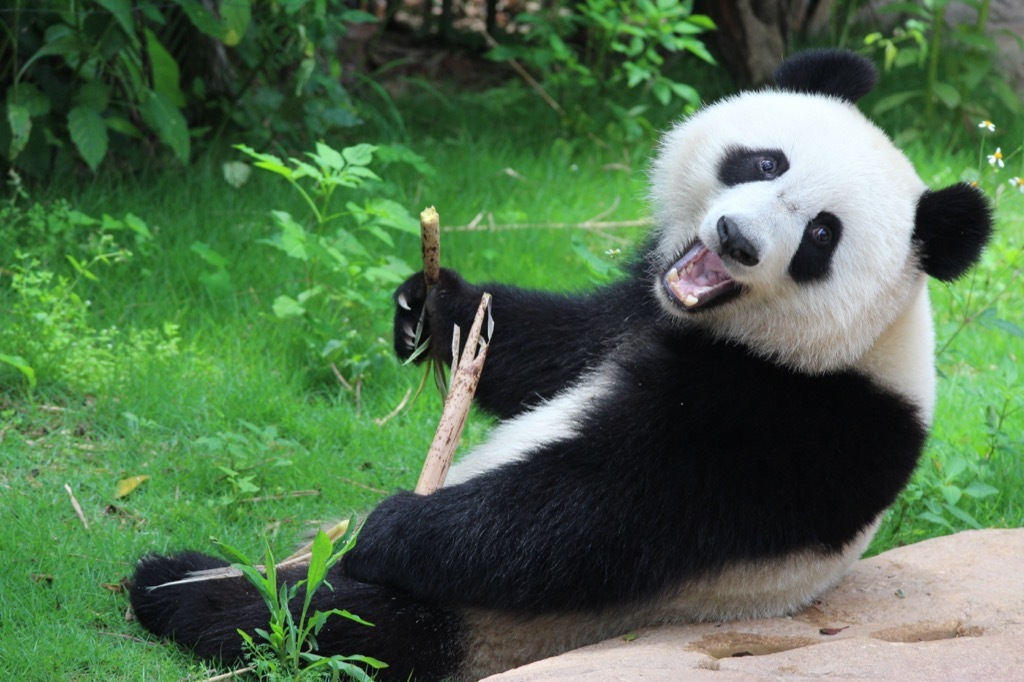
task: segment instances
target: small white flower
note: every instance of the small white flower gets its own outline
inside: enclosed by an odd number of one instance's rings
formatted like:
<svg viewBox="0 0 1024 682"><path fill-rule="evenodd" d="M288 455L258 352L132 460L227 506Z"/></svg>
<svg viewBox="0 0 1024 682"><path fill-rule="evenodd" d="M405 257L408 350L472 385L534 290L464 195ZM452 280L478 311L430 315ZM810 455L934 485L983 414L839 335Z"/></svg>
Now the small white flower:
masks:
<svg viewBox="0 0 1024 682"><path fill-rule="evenodd" d="M1024 194L1024 178L1019 176L1015 176L1009 180L1009 184L1020 192Z"/></svg>
<svg viewBox="0 0 1024 682"><path fill-rule="evenodd" d="M996 128L994 123L988 119L981 121L978 125L979 128L984 128L991 132L994 132Z"/></svg>
<svg viewBox="0 0 1024 682"><path fill-rule="evenodd" d="M1004 167L1003 155L1001 151L1001 148L997 148L995 152L987 156L988 162L991 166L997 166L1000 168Z"/></svg>

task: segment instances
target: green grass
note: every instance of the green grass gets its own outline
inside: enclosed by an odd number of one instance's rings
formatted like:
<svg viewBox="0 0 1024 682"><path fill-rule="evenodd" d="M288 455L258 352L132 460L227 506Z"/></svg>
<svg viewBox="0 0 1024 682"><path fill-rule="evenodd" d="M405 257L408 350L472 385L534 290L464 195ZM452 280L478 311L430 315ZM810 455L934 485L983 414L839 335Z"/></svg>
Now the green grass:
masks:
<svg viewBox="0 0 1024 682"><path fill-rule="evenodd" d="M294 263L257 241L271 234L270 209L303 210L286 184L259 172L240 190L222 181L219 162L208 158L191 169L127 178L65 179L46 189L34 189L33 200L65 197L89 216L138 214L156 234L150 249L123 263L96 269L99 282L83 282L79 293L92 301L87 320L92 327L154 329L169 321L180 326L179 353L167 360L137 357L105 387L69 386L58 362L30 393L16 371L0 367L0 557L0 676L23 680L79 680L202 679L208 671L175 649L153 644L136 625L123 621L126 601L118 586L142 553L190 547L211 551L210 535L258 556L267 537L280 556L322 521L369 508L389 491L413 486L439 414L439 398L430 392L384 426L376 425L420 379L420 370L402 368L389 356L390 292L374 291L380 312L338 321L359 331L369 351L358 400L305 351L295 325L275 319L269 310L274 297L302 278ZM519 95L505 93L444 104L424 96L407 113L399 137L437 168L433 177L418 177L407 169L393 168L391 195L414 211L434 203L445 225L466 225L482 213L481 224L575 222L589 219L628 220L644 217L644 165L649 145L599 147L587 139L563 140L551 113ZM886 520L872 551L970 526L947 512L948 527L921 517L926 499L940 502L976 481L996 486L999 493L975 500L965 496L955 505L983 526L1024 526L1024 417L1020 363L1024 341L976 317L999 286L1013 289L995 303L999 318L1024 328L1019 272L1024 241L1024 195L1001 196L998 240L976 276L971 303L964 303L973 280L933 288L940 346L953 339L937 359L941 373L936 430L912 491ZM577 238L595 255L636 241L639 230L531 229L445 232L442 260L471 280L495 280L568 291L589 286L594 278L571 245ZM228 257L233 289L212 294L200 279L210 268L189 249L199 239ZM952 182L975 155L933 158L921 149L922 176L935 185ZM117 481L140 474L150 478L123 499L115 496ZM418 242L402 236L395 249L408 263L418 263ZM471 444L485 437L488 421L473 419L464 440ZM970 463L964 473L944 478L957 455ZM995 432L986 421L994 410L1008 412ZM44 266L66 271L59 249ZM80 505L89 528L76 516L66 484ZM339 147L357 140L328 140ZM243 478L256 492L240 488Z"/></svg>

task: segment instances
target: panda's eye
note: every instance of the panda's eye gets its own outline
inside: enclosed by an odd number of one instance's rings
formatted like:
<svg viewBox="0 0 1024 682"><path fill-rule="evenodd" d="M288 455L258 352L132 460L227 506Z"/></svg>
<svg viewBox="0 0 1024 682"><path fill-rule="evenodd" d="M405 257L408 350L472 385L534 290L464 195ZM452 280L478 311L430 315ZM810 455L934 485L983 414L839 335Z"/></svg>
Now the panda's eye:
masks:
<svg viewBox="0 0 1024 682"><path fill-rule="evenodd" d="M786 156L781 150L769 149L753 150L741 147L732 147L727 149L719 164L717 177L724 186L729 187L751 182L772 181L785 174L789 167L789 162Z"/></svg>
<svg viewBox="0 0 1024 682"><path fill-rule="evenodd" d="M832 240L832 232L828 227L819 224L810 226L810 235L813 241L817 244L823 246L827 245Z"/></svg>

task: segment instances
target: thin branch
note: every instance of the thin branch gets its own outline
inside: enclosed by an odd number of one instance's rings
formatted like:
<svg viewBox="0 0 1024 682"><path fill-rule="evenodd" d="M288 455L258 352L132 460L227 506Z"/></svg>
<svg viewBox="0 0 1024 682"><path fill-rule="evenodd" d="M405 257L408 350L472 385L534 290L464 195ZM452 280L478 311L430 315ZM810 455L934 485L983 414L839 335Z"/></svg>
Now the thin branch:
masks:
<svg viewBox="0 0 1024 682"><path fill-rule="evenodd" d="M335 478L347 484L364 489L373 493L380 495L390 495L388 491L373 487L346 477L335 475Z"/></svg>
<svg viewBox="0 0 1024 682"><path fill-rule="evenodd" d="M281 494L243 498L236 500L240 503L256 503L286 499L294 497L311 496L317 496L321 494L319 490L310 489L308 490L299 490Z"/></svg>
<svg viewBox="0 0 1024 682"><path fill-rule="evenodd" d="M420 212L422 259L425 284L428 292L440 280L440 238L439 215L435 207L431 206Z"/></svg>
<svg viewBox="0 0 1024 682"><path fill-rule="evenodd" d="M409 388L400 402L392 411L383 417L376 418L372 421L378 426L383 426L396 416L401 413L408 403L412 393L412 388Z"/></svg>
<svg viewBox="0 0 1024 682"><path fill-rule="evenodd" d="M566 112L557 101L552 98L538 81L532 77L524 67L515 58L506 60L513 69L542 99L548 106L561 115L565 116ZM489 47L493 49L498 46L497 41L489 34L485 31L483 35Z"/></svg>
<svg viewBox="0 0 1024 682"><path fill-rule="evenodd" d="M485 225L480 225L480 220L476 219L467 225L453 226L446 226L443 231L450 232L461 232L484 231L494 232L527 229L569 229L573 228L591 230L617 229L635 227L643 227L651 225L652 221L648 218L632 220L612 221L591 220L580 222L517 223L496 224L492 221Z"/></svg>
<svg viewBox="0 0 1024 682"><path fill-rule="evenodd" d="M490 294L484 292L458 364L458 369L453 371L450 388L439 424L415 489L417 494L430 494L442 486L449 470L467 418L473 396L480 379L488 347L487 340L483 339L481 333L485 319L489 319Z"/></svg>
<svg viewBox="0 0 1024 682"><path fill-rule="evenodd" d="M80 505L73 492L69 484L65 484L64 487L70 497L70 500L76 514L86 530L89 530L89 524Z"/></svg>
<svg viewBox="0 0 1024 682"><path fill-rule="evenodd" d="M255 666L250 666L232 671L204 679L203 682L222 682L247 673L255 671Z"/></svg>

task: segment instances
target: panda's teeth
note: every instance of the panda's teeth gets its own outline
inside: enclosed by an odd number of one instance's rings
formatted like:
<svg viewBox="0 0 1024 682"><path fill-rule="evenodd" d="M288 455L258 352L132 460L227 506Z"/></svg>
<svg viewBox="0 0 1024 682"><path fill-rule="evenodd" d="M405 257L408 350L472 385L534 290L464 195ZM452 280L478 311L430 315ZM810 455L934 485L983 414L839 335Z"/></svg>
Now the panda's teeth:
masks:
<svg viewBox="0 0 1024 682"><path fill-rule="evenodd" d="M699 299L692 294L688 294L685 298L682 299L683 304L687 307L692 307L698 303L699 303Z"/></svg>
<svg viewBox="0 0 1024 682"><path fill-rule="evenodd" d="M667 281L671 284L675 284L679 281L680 275L678 271L674 268L669 270L667 277Z"/></svg>

